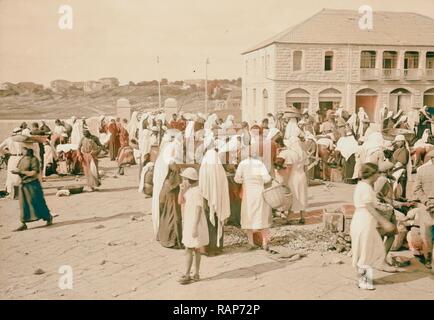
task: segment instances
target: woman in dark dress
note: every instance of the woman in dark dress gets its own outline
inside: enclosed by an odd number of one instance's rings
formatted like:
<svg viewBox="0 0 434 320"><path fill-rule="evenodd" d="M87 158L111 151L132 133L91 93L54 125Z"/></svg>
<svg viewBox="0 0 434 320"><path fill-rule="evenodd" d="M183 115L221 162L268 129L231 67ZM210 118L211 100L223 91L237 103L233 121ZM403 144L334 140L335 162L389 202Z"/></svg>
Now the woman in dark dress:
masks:
<svg viewBox="0 0 434 320"><path fill-rule="evenodd" d="M183 248L182 241L182 220L181 207L178 202L178 198L180 190L180 185L182 181L177 164L171 164L169 167L169 172L167 177L164 182L159 198L160 204L160 210L159 225L157 239L163 247L179 249Z"/></svg>
<svg viewBox="0 0 434 320"><path fill-rule="evenodd" d="M47 225L51 225L53 218L46 204L41 185L39 180L40 166L38 159L35 157L32 149L24 148L25 154L18 162L17 169L13 171L14 174L18 174L21 178L21 184L19 190L19 200L21 213L20 217L22 225L14 231L22 231L27 229L26 223L36 221L41 219L47 222Z"/></svg>

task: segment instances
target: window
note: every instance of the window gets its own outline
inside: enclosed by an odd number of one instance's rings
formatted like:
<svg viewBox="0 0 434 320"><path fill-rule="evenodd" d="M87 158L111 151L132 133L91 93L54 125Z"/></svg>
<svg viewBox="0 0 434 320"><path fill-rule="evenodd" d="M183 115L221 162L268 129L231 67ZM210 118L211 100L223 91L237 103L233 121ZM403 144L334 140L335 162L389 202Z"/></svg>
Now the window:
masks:
<svg viewBox="0 0 434 320"><path fill-rule="evenodd" d="M256 59L254 59L253 62L253 74L257 74L257 70Z"/></svg>
<svg viewBox="0 0 434 320"><path fill-rule="evenodd" d="M248 60L246 60L245 65L245 74L248 75L248 70L249 72L248 67Z"/></svg>
<svg viewBox="0 0 434 320"><path fill-rule="evenodd" d="M261 58L261 69L264 76L265 74L265 58L263 55Z"/></svg>
<svg viewBox="0 0 434 320"><path fill-rule="evenodd" d="M427 52L426 57L426 69L434 69L434 52Z"/></svg>
<svg viewBox="0 0 434 320"><path fill-rule="evenodd" d="M367 68L372 69L376 68L376 51L362 51L361 54L361 59L360 68Z"/></svg>
<svg viewBox="0 0 434 320"><path fill-rule="evenodd" d="M303 55L302 51L294 51L293 54L293 71L301 71L302 69L302 59Z"/></svg>
<svg viewBox="0 0 434 320"><path fill-rule="evenodd" d="M419 53L414 51L408 51L410 52L405 52L404 63L404 69L417 69L419 64Z"/></svg>
<svg viewBox="0 0 434 320"><path fill-rule="evenodd" d="M252 96L253 102L253 106L255 109L256 105L256 89L253 89L253 98Z"/></svg>
<svg viewBox="0 0 434 320"><path fill-rule="evenodd" d="M270 66L270 55L267 55L266 58L266 63L265 61L266 65L265 67L266 75L268 75Z"/></svg>
<svg viewBox="0 0 434 320"><path fill-rule="evenodd" d="M325 53L324 66L324 70L327 71L332 71L333 69L333 51L328 51Z"/></svg>
<svg viewBox="0 0 434 320"><path fill-rule="evenodd" d="M396 69L397 67L397 52L395 51L384 51L383 56L383 68L386 69Z"/></svg>

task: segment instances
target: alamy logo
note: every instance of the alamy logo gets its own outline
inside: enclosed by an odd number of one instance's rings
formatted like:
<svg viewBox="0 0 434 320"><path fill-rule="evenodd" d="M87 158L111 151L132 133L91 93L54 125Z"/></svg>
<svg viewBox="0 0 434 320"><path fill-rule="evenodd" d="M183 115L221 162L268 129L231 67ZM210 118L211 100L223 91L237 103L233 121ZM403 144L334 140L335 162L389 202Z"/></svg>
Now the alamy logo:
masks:
<svg viewBox="0 0 434 320"><path fill-rule="evenodd" d="M58 13L61 14L60 19L59 17L58 25L61 30L72 30L73 26L73 10L71 6L69 5L61 5L59 8Z"/></svg>
<svg viewBox="0 0 434 320"><path fill-rule="evenodd" d="M362 14L358 22L358 25L361 30L372 30L373 28L373 8L368 5L363 5L358 9L359 14Z"/></svg>

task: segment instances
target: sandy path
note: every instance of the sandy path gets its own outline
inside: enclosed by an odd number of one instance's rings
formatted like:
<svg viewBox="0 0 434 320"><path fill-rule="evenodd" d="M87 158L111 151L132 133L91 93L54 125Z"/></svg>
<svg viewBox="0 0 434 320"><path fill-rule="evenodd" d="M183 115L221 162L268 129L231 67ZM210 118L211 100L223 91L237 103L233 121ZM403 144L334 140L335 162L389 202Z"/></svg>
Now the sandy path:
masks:
<svg viewBox="0 0 434 320"><path fill-rule="evenodd" d="M5 299L229 299L434 299L434 277L414 260L405 273L396 274L376 273L377 290L370 292L359 290L356 286L356 277L348 257L334 253L313 253L295 262L277 261L262 251L249 252L242 248L225 250L223 255L202 260L202 281L186 286L178 285L177 280L183 270L184 258L182 251L163 248L153 240L150 201L136 191L137 167L128 168L124 177L114 178L115 166L104 158L101 166L107 174L100 192L79 194L64 198L58 198L54 195L58 186L78 183L74 180L64 181L51 181L44 184L46 199L53 213L58 215L53 226L44 229L43 222L30 223L28 231L17 233L10 232L18 226L18 202L10 200L0 200L0 298ZM310 188L310 201L316 209L349 201L354 187L343 184ZM58 285L61 265L71 266L73 271L73 290L61 290ZM35 276L34 271L40 267L45 273ZM336 258L342 260L342 264L335 263Z"/></svg>

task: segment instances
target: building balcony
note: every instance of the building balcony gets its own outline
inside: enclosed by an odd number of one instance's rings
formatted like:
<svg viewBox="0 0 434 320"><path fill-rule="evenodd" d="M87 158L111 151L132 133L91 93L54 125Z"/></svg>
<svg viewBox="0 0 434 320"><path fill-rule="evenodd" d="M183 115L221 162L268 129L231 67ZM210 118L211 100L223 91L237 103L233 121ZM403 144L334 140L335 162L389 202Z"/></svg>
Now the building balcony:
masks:
<svg viewBox="0 0 434 320"><path fill-rule="evenodd" d="M426 69L425 76L426 80L434 80L434 69Z"/></svg>
<svg viewBox="0 0 434 320"><path fill-rule="evenodd" d="M414 68L416 69L405 69L404 72L404 79L407 80L421 80L422 78L422 70L418 69Z"/></svg>
<svg viewBox="0 0 434 320"><path fill-rule="evenodd" d="M361 68L360 71L360 80L379 80L380 78L380 74L379 69L373 68Z"/></svg>
<svg viewBox="0 0 434 320"><path fill-rule="evenodd" d="M383 69L382 72L382 76L383 80L400 80L401 70L397 69Z"/></svg>

